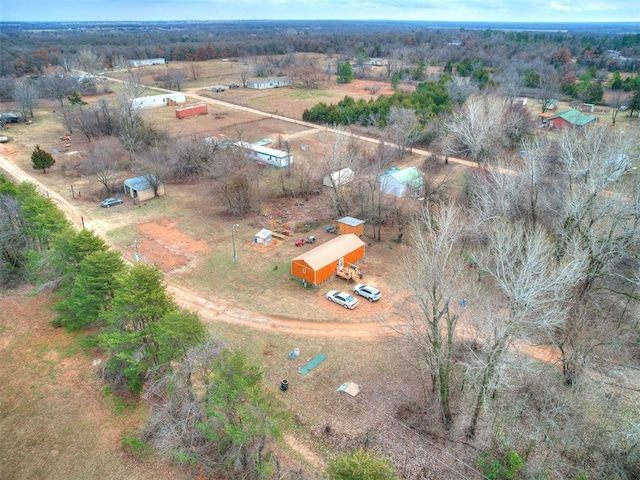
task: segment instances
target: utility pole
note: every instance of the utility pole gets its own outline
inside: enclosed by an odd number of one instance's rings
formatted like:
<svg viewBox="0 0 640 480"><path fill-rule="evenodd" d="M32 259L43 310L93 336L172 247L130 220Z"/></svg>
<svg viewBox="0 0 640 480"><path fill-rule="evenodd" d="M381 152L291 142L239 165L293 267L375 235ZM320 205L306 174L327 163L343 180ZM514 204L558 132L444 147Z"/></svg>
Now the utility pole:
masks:
<svg viewBox="0 0 640 480"><path fill-rule="evenodd" d="M237 256L235 240L235 228L239 226L239 224L236 224L232 225L232 236L233 256L233 263L236 264L237 262Z"/></svg>

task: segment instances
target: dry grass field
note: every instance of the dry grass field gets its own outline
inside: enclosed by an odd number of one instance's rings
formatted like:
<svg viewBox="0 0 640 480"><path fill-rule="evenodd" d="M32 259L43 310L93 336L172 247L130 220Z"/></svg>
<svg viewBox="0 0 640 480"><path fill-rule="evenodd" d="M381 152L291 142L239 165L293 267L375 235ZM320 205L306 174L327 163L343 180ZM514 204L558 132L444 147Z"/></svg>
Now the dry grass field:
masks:
<svg viewBox="0 0 640 480"><path fill-rule="evenodd" d="M289 260L311 246L295 247L293 237L260 249L253 242L253 236L262 226L273 227L282 219L302 225L299 236L316 235L319 243L334 237L323 230L328 221L325 196L318 195L305 202L285 199L263 207L260 212L242 219L228 218L208 198L210 191L206 182L167 185L167 196L135 205L125 197L125 204L109 209L100 209L101 187L94 180L68 175L74 162L82 158L89 144L77 134L68 143L58 138L65 133L53 103L43 102L31 125L9 126L10 143L0 145L0 154L40 183L45 194L62 196L58 202L76 225L93 229L132 262L137 250L142 261L156 263L162 267L179 303L199 311L212 332L244 351L264 367L267 384L275 390L286 377L292 386L282 397L302 426L278 448L285 465L304 468L312 478L319 476L325 459L335 449L364 444L392 452L400 446L406 451L408 431L394 420L394 413L407 399L421 395L405 357L385 325L398 321L397 312L408 295L400 287L399 265L404 247L393 242L395 230L384 231L384 242L371 242L363 269L366 281L379 285L385 298L375 304L364 302L353 312L326 301L322 295L330 288L349 288L339 279L321 289L305 289L289 278ZM120 446L120 438L134 430L145 413L140 405L123 413L102 392L92 361L95 353L79 351L67 354L35 354L23 346L31 338L42 338L44 350L77 349L74 338L49 326L52 298L26 296L25 292L15 292L0 299L3 332L18 330L22 334L3 337L3 371L16 362L22 365L2 386L3 411L0 470L1 478L189 478L187 473L153 464L153 458L140 460L129 456ZM208 116L177 120L171 107L144 112L171 136L220 134L252 141L264 138L288 138L298 161L315 161L322 153L323 144L334 141L330 133L211 102ZM222 92L219 98L240 105L254 106L276 115L297 116L318 101L335 101L364 89L367 82L341 88L335 85L309 93L287 88L265 93L241 89ZM56 165L45 174L31 169L30 154L36 144L55 154ZM445 470L416 445L405 470L425 469L446 476ZM329 359L308 376L298 375L297 369L319 351L327 354ZM362 393L355 399L335 390L346 380L362 384ZM21 301L27 307L38 301L42 319L35 323L25 311L10 308ZM49 393L36 395L29 402L15 406L36 381ZM231 225L236 222L237 265L232 264ZM48 372L71 368L75 375L39 373L45 367ZM204 85L186 86L187 91L199 96ZM290 361L288 353L300 347L301 355ZM210 78L212 83L223 83L222 73ZM62 461L74 463L74 470L62 469ZM61 465L56 474L47 469L46 464ZM89 456L95 461L79 462L74 456ZM190 96L188 103L199 103L204 99ZM92 406L86 413L81 399ZM59 413L49 419L47 412L54 410ZM27 429L23 419L33 417ZM10 437L19 448L6 444ZM421 161L419 155L406 161ZM28 458L36 458L28 468Z"/></svg>
<svg viewBox="0 0 640 480"><path fill-rule="evenodd" d="M143 405L130 405L104 394L104 386L93 373L95 356L79 347L78 337L51 326L53 299L47 295L33 295L27 290L0 293L0 478L16 480L120 479L139 480L189 478L186 471L160 463L151 456L145 458L133 457L122 449L121 437L133 433L144 416Z"/></svg>
<svg viewBox="0 0 640 480"><path fill-rule="evenodd" d="M403 289L400 266L404 245L395 243L395 227L385 228L381 243L364 236L369 244L363 279L379 286L384 297L374 305L364 301L355 311L347 311L323 298L326 290L349 288L340 278L320 289L303 288L289 277L289 260L311 246L295 247L296 236L316 235L319 244L334 237L323 230L334 219L328 216L327 197L318 194L306 202L293 199L265 203L259 211L240 219L226 217L212 200L206 180L166 185L168 195L135 205L126 197L123 205L108 209L100 209L101 186L93 180L66 174L88 148L86 140L75 134L69 143L58 139L65 133L53 103L43 102L31 125L11 125L6 133L12 141L0 145L0 154L42 184L42 191L61 194L60 205L76 225L94 229L133 263L137 252L142 260L160 265L178 302L197 311L212 332L244 351L263 366L267 384L276 391L282 379L289 379L290 389L281 395L301 425L279 448L282 460L291 467L303 467L311 478L319 478L324 460L336 449L365 446L393 453L408 478L453 478L452 467L465 478L476 478L459 461L473 464L475 452L438 439L421 436L407 429L411 414L398 421L395 413L410 399L420 400L423 393L411 365L410 354L397 342L389 326L401 320L400 313L409 293ZM0 478L58 479L67 478L189 478L188 473L129 456L120 448L120 438L136 428L145 411L141 406L118 413L93 374L92 353L79 350L74 338L49 326L52 298L21 291L0 296L0 371L13 371L0 382ZM369 98L370 81L358 81L346 86L330 82L313 91L290 88L263 91L243 89L210 92L207 86L240 82L241 61L219 61L202 63L199 80L184 84L189 104L208 102L208 115L178 120L170 107L147 110L144 114L172 137L218 135L251 141L267 138L288 140L297 162L317 162L336 134L274 117L282 116L300 119L303 110L320 101L334 103L346 96ZM264 227L272 229L285 223L298 226L295 236L261 247L252 242L254 234ZM45 174L31 168L30 155L36 145L55 153L56 165ZM319 351L329 358L308 376L298 375L297 369ZM336 391L339 385L349 380L364 386L356 398ZM452 161L447 168L456 176L471 167ZM237 265L232 262L232 225L236 223ZM405 163L418 165L424 158L414 153ZM302 353L291 361L288 354L297 346ZM362 149L374 148L372 142L358 141ZM257 109L263 113L236 109L233 105Z"/></svg>

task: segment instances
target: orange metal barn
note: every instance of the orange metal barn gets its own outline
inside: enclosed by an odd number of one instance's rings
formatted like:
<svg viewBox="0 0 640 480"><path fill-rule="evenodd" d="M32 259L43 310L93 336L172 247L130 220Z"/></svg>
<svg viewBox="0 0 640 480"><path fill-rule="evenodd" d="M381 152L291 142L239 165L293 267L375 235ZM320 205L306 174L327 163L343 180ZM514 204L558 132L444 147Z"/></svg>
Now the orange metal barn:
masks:
<svg viewBox="0 0 640 480"><path fill-rule="evenodd" d="M347 216L337 220L339 231L338 229L340 235L351 233L355 234L358 236L362 236L364 232L364 221L353 217Z"/></svg>
<svg viewBox="0 0 640 480"><path fill-rule="evenodd" d="M366 245L356 234L341 235L291 260L291 275L302 282L317 287L321 285L334 277L338 268L342 268L350 264L355 264L364 259Z"/></svg>

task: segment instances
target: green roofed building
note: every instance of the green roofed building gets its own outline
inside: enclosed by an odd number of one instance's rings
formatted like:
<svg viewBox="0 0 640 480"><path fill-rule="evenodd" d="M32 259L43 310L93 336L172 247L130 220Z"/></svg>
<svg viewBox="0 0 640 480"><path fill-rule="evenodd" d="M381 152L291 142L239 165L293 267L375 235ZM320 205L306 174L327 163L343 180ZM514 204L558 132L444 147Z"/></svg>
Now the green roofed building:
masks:
<svg viewBox="0 0 640 480"><path fill-rule="evenodd" d="M383 175L379 177L381 192L397 197L402 197L408 195L417 198L423 196L424 175L417 167L410 167L402 169L390 169Z"/></svg>
<svg viewBox="0 0 640 480"><path fill-rule="evenodd" d="M592 122L597 121L596 117L591 115L587 115L575 109L570 109L550 116L545 120L550 128L559 129L563 129L576 126L580 127Z"/></svg>

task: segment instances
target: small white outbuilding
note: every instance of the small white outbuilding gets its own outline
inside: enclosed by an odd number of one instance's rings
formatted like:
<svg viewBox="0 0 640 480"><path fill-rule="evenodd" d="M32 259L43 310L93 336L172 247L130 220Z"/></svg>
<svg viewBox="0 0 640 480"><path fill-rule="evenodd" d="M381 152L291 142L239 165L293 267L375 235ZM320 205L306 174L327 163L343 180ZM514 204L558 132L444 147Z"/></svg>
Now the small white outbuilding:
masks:
<svg viewBox="0 0 640 480"><path fill-rule="evenodd" d="M323 185L334 188L340 186L345 185L353 181L354 177L354 171L347 167L327 175L323 179Z"/></svg>
<svg viewBox="0 0 640 480"><path fill-rule="evenodd" d="M272 238L272 231L271 231L267 229L263 229L254 235L254 243L259 244L267 244L271 242Z"/></svg>

